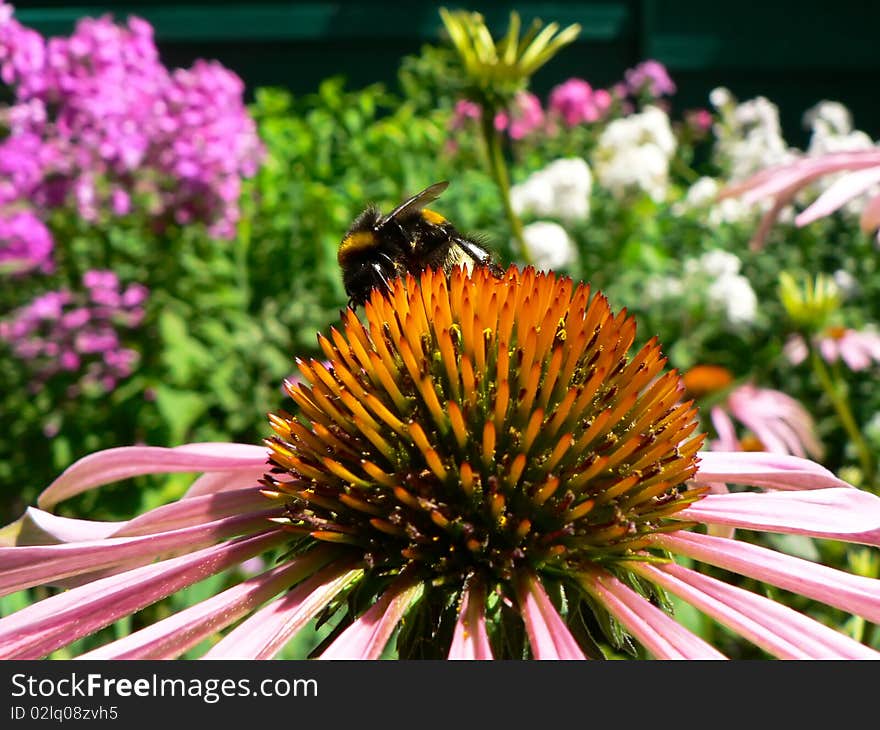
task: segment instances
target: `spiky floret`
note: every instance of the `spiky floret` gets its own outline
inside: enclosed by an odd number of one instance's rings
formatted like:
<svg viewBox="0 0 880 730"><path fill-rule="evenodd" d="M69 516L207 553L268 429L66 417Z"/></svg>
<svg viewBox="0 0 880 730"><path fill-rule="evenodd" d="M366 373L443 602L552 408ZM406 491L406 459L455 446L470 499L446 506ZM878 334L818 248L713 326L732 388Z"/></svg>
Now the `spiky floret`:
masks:
<svg viewBox="0 0 880 730"><path fill-rule="evenodd" d="M703 492L685 485L695 471L702 436L695 436L696 412L690 402L680 402L682 387L677 372L662 373L665 362L655 339L630 356L636 326L624 310L614 316L604 296L566 278L511 267L501 279L483 268L446 274L431 270L393 282L390 293L375 291L366 305L365 324L347 309L340 329L318 339L329 362L298 361L303 381L285 385L300 411L298 418L285 413L270 416L276 436L268 440L275 469L266 479L267 487L289 496L288 517L291 526L317 540L345 544L362 553L366 565L387 575L407 571L435 583L461 582L474 574L492 586L512 580L519 569L573 575L594 565L644 558L645 535L684 526L664 519L699 498Z"/></svg>

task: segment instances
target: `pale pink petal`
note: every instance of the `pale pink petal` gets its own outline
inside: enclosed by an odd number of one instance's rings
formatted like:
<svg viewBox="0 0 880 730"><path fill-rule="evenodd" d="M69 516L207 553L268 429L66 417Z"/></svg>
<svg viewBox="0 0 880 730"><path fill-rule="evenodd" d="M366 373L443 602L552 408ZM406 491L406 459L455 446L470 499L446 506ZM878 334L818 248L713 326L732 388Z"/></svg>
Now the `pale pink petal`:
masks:
<svg viewBox="0 0 880 730"><path fill-rule="evenodd" d="M486 627L485 610L485 591L482 584L475 580L464 590L458 619L447 659L454 660L491 660L493 657Z"/></svg>
<svg viewBox="0 0 880 730"><path fill-rule="evenodd" d="M567 659L587 659L544 590L538 578L532 575L528 575L520 582L518 600L534 658L540 660Z"/></svg>
<svg viewBox="0 0 880 730"><path fill-rule="evenodd" d="M863 617L875 623L880 623L880 581L850 574L815 563L744 542L680 531L666 534L656 534L650 537L652 543L671 552L726 569L810 598Z"/></svg>
<svg viewBox="0 0 880 730"><path fill-rule="evenodd" d="M870 168L880 164L880 153L874 150L834 153L813 158L805 158L766 169L746 180L729 186L719 193L718 199L742 195L745 202L751 203L783 193L788 194L825 175L835 172Z"/></svg>
<svg viewBox="0 0 880 730"><path fill-rule="evenodd" d="M207 652L202 658L210 660L239 659L271 659L313 618L330 603L337 594L351 584L362 572L358 569L351 569L351 563L336 562L330 565L301 583L283 597L274 601L244 621Z"/></svg>
<svg viewBox="0 0 880 730"><path fill-rule="evenodd" d="M829 470L810 460L790 455L766 452L724 452L702 451L698 454L700 461L697 472L693 478L695 482L702 484L718 481L784 490L822 489L832 487L852 487L832 474Z"/></svg>
<svg viewBox="0 0 880 730"><path fill-rule="evenodd" d="M264 447L237 443L197 443L171 448L139 446L113 448L88 455L67 468L38 498L40 508L47 509L63 500L97 486L144 474L183 472L227 471L248 468L252 469L267 463L267 452Z"/></svg>
<svg viewBox="0 0 880 730"><path fill-rule="evenodd" d="M834 182L806 209L795 218L796 226L804 226L837 210L850 200L867 190L872 186L880 181L880 168L871 168L847 174Z"/></svg>
<svg viewBox="0 0 880 730"><path fill-rule="evenodd" d="M713 450L722 451L740 451L740 445L733 422L725 411L720 406L713 406L710 411L710 418L718 436L718 439Z"/></svg>
<svg viewBox="0 0 880 730"><path fill-rule="evenodd" d="M263 574L248 579L222 592L131 634L78 657L80 659L173 659L243 616L249 614L282 591L312 575L333 558L334 551L318 548Z"/></svg>
<svg viewBox="0 0 880 730"><path fill-rule="evenodd" d="M108 522L92 521L61 517L37 508L28 507L20 519L3 529L0 539L0 546L29 545L41 545L102 539L111 535L117 530L126 525L126 522Z"/></svg>
<svg viewBox="0 0 880 730"><path fill-rule="evenodd" d="M597 599L648 651L651 655L659 659L725 659L724 655L679 624L675 620L609 573L596 572L582 575L582 583Z"/></svg>
<svg viewBox="0 0 880 730"><path fill-rule="evenodd" d="M675 564L653 566L645 563L634 563L633 570L659 586L681 598L774 656L785 659L879 659L880 654L852 639L780 603Z"/></svg>
<svg viewBox="0 0 880 730"><path fill-rule="evenodd" d="M856 372L866 369L871 365L871 358L863 347L861 342L853 338L844 338L839 343L839 348L840 356L849 369Z"/></svg>
<svg viewBox="0 0 880 730"><path fill-rule="evenodd" d="M25 588L133 561L191 552L236 535L264 530L271 524L268 520L281 515L281 510L277 509L225 518L209 523L147 536L115 538L45 546L0 547L0 596Z"/></svg>
<svg viewBox="0 0 880 730"><path fill-rule="evenodd" d="M830 364L832 364L838 360L840 356L838 343L836 339L827 337L819 339L818 346L821 355L824 360Z"/></svg>
<svg viewBox="0 0 880 730"><path fill-rule="evenodd" d="M422 589L421 584L408 581L401 581L387 589L376 603L339 635L319 658L329 660L352 659L379 659L392 634L414 599Z"/></svg>
<svg viewBox="0 0 880 730"><path fill-rule="evenodd" d="M257 486L260 479L268 471L268 467L265 463L258 466L227 471L205 473L196 479L182 497L183 499L253 486Z"/></svg>
<svg viewBox="0 0 880 730"><path fill-rule="evenodd" d="M857 534L880 528L880 498L865 491L849 488L831 488L819 490L768 492L764 493L742 492L723 495L709 495L674 514L673 518L706 523L730 525L739 528L825 537L830 535Z"/></svg>
<svg viewBox="0 0 880 730"><path fill-rule="evenodd" d="M222 518L261 510L273 506L273 503L256 488L248 488L184 499L153 509L131 520L116 532L112 537L124 537L151 534L209 522Z"/></svg>
<svg viewBox="0 0 880 730"><path fill-rule="evenodd" d="M122 574L101 579L40 601L0 620L0 658L39 658L163 598L180 589L284 542L286 536L278 531L196 551L188 555L137 568Z"/></svg>
<svg viewBox="0 0 880 730"><path fill-rule="evenodd" d="M783 348L783 355L794 365L798 365L802 363L807 359L809 352L807 345L803 338L799 335L792 335L786 342Z"/></svg>
<svg viewBox="0 0 880 730"><path fill-rule="evenodd" d="M860 219L860 226L863 232L868 233L880 227L880 195L876 195L866 205L862 212Z"/></svg>

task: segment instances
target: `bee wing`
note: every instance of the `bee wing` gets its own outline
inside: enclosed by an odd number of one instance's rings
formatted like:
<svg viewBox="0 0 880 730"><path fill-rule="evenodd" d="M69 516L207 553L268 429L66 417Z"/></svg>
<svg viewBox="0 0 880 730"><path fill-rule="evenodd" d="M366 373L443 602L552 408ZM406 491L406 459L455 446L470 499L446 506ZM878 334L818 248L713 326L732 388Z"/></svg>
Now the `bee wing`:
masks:
<svg viewBox="0 0 880 730"><path fill-rule="evenodd" d="M400 204L392 211L378 222L377 228L381 227L396 218L405 216L405 214L423 209L427 205L437 199L448 186L449 181L444 181L433 184L419 193Z"/></svg>

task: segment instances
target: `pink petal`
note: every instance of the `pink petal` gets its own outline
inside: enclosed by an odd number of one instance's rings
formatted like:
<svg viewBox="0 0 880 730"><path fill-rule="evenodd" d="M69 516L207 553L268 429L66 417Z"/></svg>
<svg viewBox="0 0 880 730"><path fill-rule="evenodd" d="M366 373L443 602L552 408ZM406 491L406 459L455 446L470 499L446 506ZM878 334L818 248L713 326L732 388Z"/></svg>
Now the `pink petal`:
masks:
<svg viewBox="0 0 880 730"><path fill-rule="evenodd" d="M252 469L267 463L267 452L264 447L233 443L195 443L173 448L138 446L114 448L88 455L67 468L39 497L38 503L41 508L48 509L63 500L97 486L144 474L181 472L227 471L241 469Z"/></svg>
<svg viewBox="0 0 880 730"><path fill-rule="evenodd" d="M839 179L832 184L806 209L795 218L796 226L804 226L818 219L829 215L841 207L847 202L880 181L880 168L872 168L850 173Z"/></svg>
<svg viewBox="0 0 880 730"><path fill-rule="evenodd" d="M447 659L454 660L491 660L493 657L486 628L485 613L485 591L483 585L475 580L464 592L455 631Z"/></svg>
<svg viewBox="0 0 880 730"><path fill-rule="evenodd" d="M852 487L832 474L829 470L810 460L790 455L766 452L722 452L702 451L698 454L700 462L693 480L700 484L721 481L730 483L789 490L819 489L831 487Z"/></svg>
<svg viewBox="0 0 880 730"><path fill-rule="evenodd" d="M602 604L653 656L659 659L725 659L723 655L714 648L679 624L672 618L610 574L603 571L581 575L582 583Z"/></svg>
<svg viewBox="0 0 880 730"><path fill-rule="evenodd" d="M253 577L214 596L127 636L78 657L80 659L172 659L243 616L248 614L282 591L311 575L333 557L333 551L319 548L310 551L297 559L258 576Z"/></svg>
<svg viewBox="0 0 880 730"><path fill-rule="evenodd" d="M880 623L880 581L853 575L808 561L744 542L680 531L673 533L652 535L651 541L661 548L765 582L863 617L875 623Z"/></svg>
<svg viewBox="0 0 880 730"><path fill-rule="evenodd" d="M337 563L328 566L300 584L282 598L273 602L248 618L226 636L204 655L202 659L270 659L283 649L287 642L313 618L339 593L361 574L360 570L350 570L350 563Z"/></svg>
<svg viewBox="0 0 880 730"><path fill-rule="evenodd" d="M879 659L880 654L846 636L775 601L675 564L653 566L645 563L635 563L632 570L683 599L774 656L785 659Z"/></svg>
<svg viewBox="0 0 880 730"><path fill-rule="evenodd" d="M28 507L22 517L14 523L3 529L3 535L0 545L7 546L41 545L102 539L108 537L116 531L127 524L126 522L100 522L61 517L33 507Z"/></svg>
<svg viewBox="0 0 880 730"><path fill-rule="evenodd" d="M344 631L336 639L322 654L320 658L329 660L348 659L378 659L398 624L408 609L411 603L422 590L422 584L402 581L388 588L377 602Z"/></svg>
<svg viewBox="0 0 880 730"><path fill-rule="evenodd" d="M270 526L269 518L279 516L282 510L270 510L262 512L235 516L208 523L147 536L115 538L45 546L0 547L0 595L56 580L133 561L147 560L171 553L185 553L197 550L235 535L263 530Z"/></svg>
<svg viewBox="0 0 880 730"><path fill-rule="evenodd" d="M258 511L278 504L271 501L256 488L247 488L184 499L153 509L131 520L115 533L113 537L133 536L151 534L209 522L222 518Z"/></svg>
<svg viewBox="0 0 880 730"><path fill-rule="evenodd" d="M714 524L728 525L739 528L808 535L816 537L865 532L880 528L880 498L867 492L850 488L832 488L797 492L771 492L765 493L743 492L720 495L708 495L697 502L675 513L674 518Z"/></svg>
<svg viewBox="0 0 880 730"><path fill-rule="evenodd" d="M256 467L245 468L227 471L205 473L196 479L183 496L183 499L252 486L257 487L259 481L267 471L267 465L264 463Z"/></svg>
<svg viewBox="0 0 880 730"><path fill-rule="evenodd" d="M710 411L710 418L718 436L717 449L713 450L724 451L737 451L741 448L736 434L733 422L720 406L713 406Z"/></svg>
<svg viewBox="0 0 880 730"><path fill-rule="evenodd" d="M39 658L62 646L66 645L189 585L282 543L286 537L279 531L215 546L184 556L145 566L84 585L41 601L0 620L0 658Z"/></svg>
<svg viewBox="0 0 880 730"><path fill-rule="evenodd" d="M519 583L518 600L534 658L540 660L565 659L587 659L544 590L538 578L529 574Z"/></svg>

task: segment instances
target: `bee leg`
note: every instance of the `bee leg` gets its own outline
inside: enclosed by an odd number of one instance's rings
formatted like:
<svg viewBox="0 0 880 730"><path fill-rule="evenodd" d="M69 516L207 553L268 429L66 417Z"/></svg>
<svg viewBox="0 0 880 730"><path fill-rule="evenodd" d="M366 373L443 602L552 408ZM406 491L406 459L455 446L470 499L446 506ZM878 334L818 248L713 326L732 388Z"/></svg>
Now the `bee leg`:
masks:
<svg viewBox="0 0 880 730"><path fill-rule="evenodd" d="M503 275L503 269L496 263L492 259L491 254L474 242L464 238L460 238L456 242L474 261L477 265L486 266L497 277Z"/></svg>
<svg viewBox="0 0 880 730"><path fill-rule="evenodd" d="M386 277L380 264L376 263L372 263L372 267L374 271L378 277L380 279L387 289L391 290L391 285ZM382 255L388 258L386 254ZM388 260L393 262L390 258Z"/></svg>

